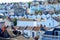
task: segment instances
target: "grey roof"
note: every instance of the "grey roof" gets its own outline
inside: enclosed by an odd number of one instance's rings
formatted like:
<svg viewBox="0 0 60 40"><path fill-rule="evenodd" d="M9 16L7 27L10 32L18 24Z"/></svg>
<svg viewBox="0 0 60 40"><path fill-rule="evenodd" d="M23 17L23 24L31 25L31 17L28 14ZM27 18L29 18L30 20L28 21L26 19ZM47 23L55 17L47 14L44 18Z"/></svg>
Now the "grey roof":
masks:
<svg viewBox="0 0 60 40"><path fill-rule="evenodd" d="M17 29L22 30L26 29L24 28L26 27L20 27Z"/></svg>
<svg viewBox="0 0 60 40"><path fill-rule="evenodd" d="M60 16L56 17L53 17L53 19L54 19L58 22L60 22Z"/></svg>

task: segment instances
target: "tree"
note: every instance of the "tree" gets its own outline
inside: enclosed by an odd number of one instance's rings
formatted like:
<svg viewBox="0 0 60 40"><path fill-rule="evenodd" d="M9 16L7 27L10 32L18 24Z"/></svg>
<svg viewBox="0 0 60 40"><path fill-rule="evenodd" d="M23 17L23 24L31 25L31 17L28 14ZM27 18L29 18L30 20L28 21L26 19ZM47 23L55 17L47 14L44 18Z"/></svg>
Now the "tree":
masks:
<svg viewBox="0 0 60 40"><path fill-rule="evenodd" d="M39 14L38 13L37 9L36 11L35 9L35 15Z"/></svg>
<svg viewBox="0 0 60 40"><path fill-rule="evenodd" d="M17 24L17 19L15 18L14 17L13 22L14 26L18 25Z"/></svg>
<svg viewBox="0 0 60 40"><path fill-rule="evenodd" d="M29 9L32 2L28 2L29 7Z"/></svg>
<svg viewBox="0 0 60 40"><path fill-rule="evenodd" d="M42 11L40 10L38 10L38 14L42 15Z"/></svg>

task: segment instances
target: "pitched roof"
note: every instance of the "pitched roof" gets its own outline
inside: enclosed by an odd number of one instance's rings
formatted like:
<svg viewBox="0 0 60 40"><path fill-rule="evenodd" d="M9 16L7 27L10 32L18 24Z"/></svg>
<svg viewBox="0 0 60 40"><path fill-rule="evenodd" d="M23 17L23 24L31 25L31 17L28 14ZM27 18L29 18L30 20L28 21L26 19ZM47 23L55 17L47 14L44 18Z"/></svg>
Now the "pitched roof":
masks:
<svg viewBox="0 0 60 40"><path fill-rule="evenodd" d="M17 29L22 30L26 29L24 28L26 27L20 27Z"/></svg>
<svg viewBox="0 0 60 40"><path fill-rule="evenodd" d="M32 27L28 27L27 30L32 30L34 28Z"/></svg>
<svg viewBox="0 0 60 40"><path fill-rule="evenodd" d="M34 27L33 31L34 30L35 31L39 31L40 29L40 27Z"/></svg>

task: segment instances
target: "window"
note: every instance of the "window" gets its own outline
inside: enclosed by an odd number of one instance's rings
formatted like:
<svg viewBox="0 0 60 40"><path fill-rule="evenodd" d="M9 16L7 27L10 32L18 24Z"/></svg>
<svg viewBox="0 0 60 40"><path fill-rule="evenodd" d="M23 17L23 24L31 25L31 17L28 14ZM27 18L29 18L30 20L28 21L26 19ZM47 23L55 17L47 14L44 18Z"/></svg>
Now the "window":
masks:
<svg viewBox="0 0 60 40"><path fill-rule="evenodd" d="M45 3L41 1L38 3L42 5Z"/></svg>
<svg viewBox="0 0 60 40"><path fill-rule="evenodd" d="M54 35L57 36L58 36L58 31L54 31Z"/></svg>
<svg viewBox="0 0 60 40"><path fill-rule="evenodd" d="M60 0L57 1L60 2Z"/></svg>

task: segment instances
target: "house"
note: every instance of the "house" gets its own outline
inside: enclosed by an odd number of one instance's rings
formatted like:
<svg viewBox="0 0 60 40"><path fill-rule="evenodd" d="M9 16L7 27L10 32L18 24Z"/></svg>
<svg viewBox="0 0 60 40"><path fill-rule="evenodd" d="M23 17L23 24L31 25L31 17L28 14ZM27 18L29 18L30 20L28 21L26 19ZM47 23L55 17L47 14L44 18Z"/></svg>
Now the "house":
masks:
<svg viewBox="0 0 60 40"><path fill-rule="evenodd" d="M18 20L17 22L17 26L25 26L23 27L30 26L37 26L37 22L35 21L22 21Z"/></svg>
<svg viewBox="0 0 60 40"><path fill-rule="evenodd" d="M18 26L18 31L22 32L20 33L23 34L26 27L20 26L19 28Z"/></svg>
<svg viewBox="0 0 60 40"><path fill-rule="evenodd" d="M0 28L2 28L2 26L3 26L5 22L4 21L0 21Z"/></svg>
<svg viewBox="0 0 60 40"><path fill-rule="evenodd" d="M60 39L59 36L60 38L60 25L59 27L53 28L47 31L46 30L43 36L42 35L42 40L49 40L47 39L52 40L50 39L55 40L56 40Z"/></svg>
<svg viewBox="0 0 60 40"><path fill-rule="evenodd" d="M40 5L42 5L48 2L46 1L48 0L34 0L35 4L37 2L39 2Z"/></svg>
<svg viewBox="0 0 60 40"><path fill-rule="evenodd" d="M58 0L48 0L48 3L52 4L55 3L55 4L58 3Z"/></svg>
<svg viewBox="0 0 60 40"><path fill-rule="evenodd" d="M45 32L46 31L40 30L40 27L30 27L28 26L24 31L24 33L28 35L28 36L33 38L37 36L41 37L40 36L42 35L39 35Z"/></svg>
<svg viewBox="0 0 60 40"><path fill-rule="evenodd" d="M4 19L6 27L8 25L9 26L13 25L13 22L9 21L8 19Z"/></svg>

